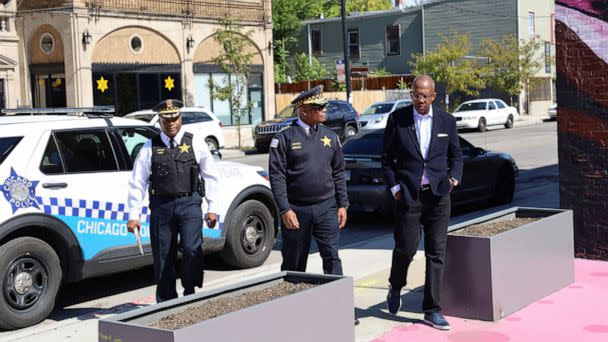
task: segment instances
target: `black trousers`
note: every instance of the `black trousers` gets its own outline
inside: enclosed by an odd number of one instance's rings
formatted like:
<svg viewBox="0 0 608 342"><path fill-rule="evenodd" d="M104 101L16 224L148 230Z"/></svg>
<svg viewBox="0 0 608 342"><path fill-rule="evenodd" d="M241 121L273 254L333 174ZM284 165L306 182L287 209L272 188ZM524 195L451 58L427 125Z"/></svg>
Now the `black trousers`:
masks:
<svg viewBox="0 0 608 342"><path fill-rule="evenodd" d="M403 201L397 201L394 232L395 247L393 251L392 264L389 281L393 289L400 289L406 285L407 275L409 266L417 250L420 238L420 227L423 226L424 236L424 245L426 260L426 268L423 307L424 312L440 311L440 294L442 283L446 250L447 230L451 210L450 195L436 196L429 190L421 191L417 201L411 205L406 206Z"/></svg>
<svg viewBox="0 0 608 342"><path fill-rule="evenodd" d="M337 213L337 203L334 197L319 203L310 205L296 205L290 203L298 219L300 228L294 230L286 228L284 223L281 231L282 235L282 249L281 249L283 260L280 270L287 270L305 272L312 237L315 237L323 263L323 270L325 274L329 274L342 275L342 268L341 261L338 255L339 229Z"/></svg>
<svg viewBox="0 0 608 342"><path fill-rule="evenodd" d="M202 198L197 192L189 196L174 198L151 196L150 203L151 214L150 223L151 244L154 264L154 275L157 286L156 293L156 302L177 298L176 285L176 273L175 266L178 248L182 251L182 259L180 273L185 295L194 293L194 286L202 287L203 277L202 227L202 213L201 206Z"/></svg>

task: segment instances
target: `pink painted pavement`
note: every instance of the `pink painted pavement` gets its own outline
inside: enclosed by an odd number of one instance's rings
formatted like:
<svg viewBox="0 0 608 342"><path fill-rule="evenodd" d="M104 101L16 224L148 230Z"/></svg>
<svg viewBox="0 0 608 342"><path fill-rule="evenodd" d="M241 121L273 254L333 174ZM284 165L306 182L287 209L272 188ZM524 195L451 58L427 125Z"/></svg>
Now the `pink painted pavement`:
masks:
<svg viewBox="0 0 608 342"><path fill-rule="evenodd" d="M453 328L447 332L434 329L421 323L404 325L396 327L383 336L372 341L375 342L417 341L426 342L525 342L529 341L572 342L608 342L608 262L575 259L575 283L534 303L519 311L497 322L486 322L450 317L446 317Z"/></svg>

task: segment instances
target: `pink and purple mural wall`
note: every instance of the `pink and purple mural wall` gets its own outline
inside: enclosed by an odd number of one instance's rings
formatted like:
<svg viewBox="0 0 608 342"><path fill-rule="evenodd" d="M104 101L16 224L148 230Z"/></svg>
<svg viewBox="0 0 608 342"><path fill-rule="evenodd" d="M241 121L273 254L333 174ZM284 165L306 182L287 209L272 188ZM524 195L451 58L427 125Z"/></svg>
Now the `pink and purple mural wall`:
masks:
<svg viewBox="0 0 608 342"><path fill-rule="evenodd" d="M577 257L608 260L608 0L557 0L555 7L557 54L558 141L560 196L561 208L573 208L575 223L575 244Z"/></svg>

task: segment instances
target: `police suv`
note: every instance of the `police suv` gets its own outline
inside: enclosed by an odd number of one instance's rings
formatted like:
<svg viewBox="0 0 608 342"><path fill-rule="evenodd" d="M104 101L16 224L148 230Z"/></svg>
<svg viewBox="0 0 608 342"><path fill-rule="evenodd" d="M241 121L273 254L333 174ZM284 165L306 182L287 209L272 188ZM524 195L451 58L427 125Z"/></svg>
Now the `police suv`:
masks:
<svg viewBox="0 0 608 342"><path fill-rule="evenodd" d="M137 120L105 116L37 115L33 116L0 116L0 230L0 329L14 329L33 325L46 318L52 310L60 286L65 283L132 269L152 263L149 233L149 209L144 207L141 218L144 255L141 255L135 238L127 229L128 211L127 202L128 184L134 160L144 142L159 131ZM205 252L218 252L227 264L241 268L254 267L262 264L269 255L277 232L278 214L264 169L231 162L217 161L217 167L220 174L218 223L213 230L202 225Z"/></svg>

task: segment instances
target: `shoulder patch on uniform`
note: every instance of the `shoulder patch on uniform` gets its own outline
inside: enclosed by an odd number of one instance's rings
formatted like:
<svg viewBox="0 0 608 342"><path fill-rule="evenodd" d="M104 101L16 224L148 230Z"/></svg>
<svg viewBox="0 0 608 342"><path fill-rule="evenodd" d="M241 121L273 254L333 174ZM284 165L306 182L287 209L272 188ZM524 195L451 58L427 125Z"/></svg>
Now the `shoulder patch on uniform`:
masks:
<svg viewBox="0 0 608 342"><path fill-rule="evenodd" d="M277 138L273 138L270 143L270 147L275 148L277 148L279 144L279 140Z"/></svg>

